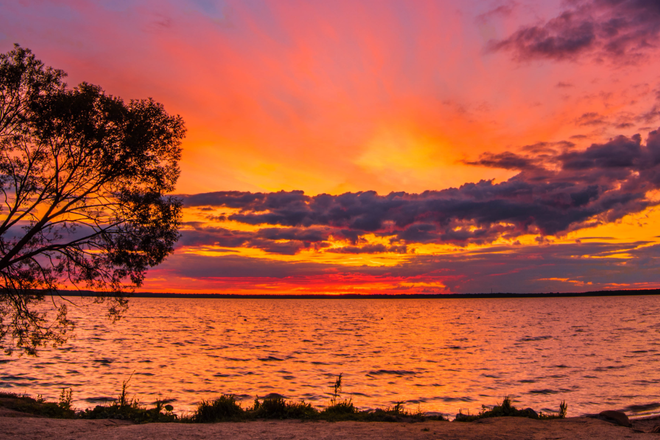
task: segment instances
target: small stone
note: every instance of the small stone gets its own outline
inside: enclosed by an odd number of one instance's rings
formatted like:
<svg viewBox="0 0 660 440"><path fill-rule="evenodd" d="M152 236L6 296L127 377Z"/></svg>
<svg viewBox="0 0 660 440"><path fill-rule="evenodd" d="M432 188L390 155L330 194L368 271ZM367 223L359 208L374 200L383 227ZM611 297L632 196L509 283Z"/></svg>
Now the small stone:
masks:
<svg viewBox="0 0 660 440"><path fill-rule="evenodd" d="M610 410L599 413L599 418L606 421L620 425L620 426L631 427L632 425L629 420L628 416L624 413L619 411L613 411Z"/></svg>
<svg viewBox="0 0 660 440"><path fill-rule="evenodd" d="M527 408L521 411L525 414L525 416L530 418L537 419L539 418L538 414L534 409L530 408Z"/></svg>

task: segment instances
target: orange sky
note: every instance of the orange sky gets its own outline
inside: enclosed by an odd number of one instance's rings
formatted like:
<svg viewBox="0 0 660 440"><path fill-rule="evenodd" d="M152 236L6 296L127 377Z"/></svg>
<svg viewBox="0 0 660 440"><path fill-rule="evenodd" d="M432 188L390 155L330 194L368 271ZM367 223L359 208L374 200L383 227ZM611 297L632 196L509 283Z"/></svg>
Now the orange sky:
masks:
<svg viewBox="0 0 660 440"><path fill-rule="evenodd" d="M149 274L143 290L153 291L414 293L418 292L559 291L658 287L656 191L655 172L644 165L654 150L648 135L660 126L659 33L653 24L660 15L658 6L637 1L592 0L574 4L560 2L436 1L105 1L73 1L22 1L0 6L0 50L7 52L15 42L31 49L45 64L68 71L69 86L87 80L124 99L152 97L183 118L188 129L177 193L190 196L214 192L241 191L247 194L300 190L309 198L301 202L310 212L302 223L229 219L232 214L251 215L283 209L280 205L254 211L252 205L186 204L182 238L174 255ZM340 224L310 208L319 194L340 195L374 190L381 198L392 192L406 193L404 210L416 209L409 202L425 191L440 191L425 202L429 212L402 224L384 210L378 227L368 229L350 220ZM465 189L454 196L441 190L490 179L497 190L510 192L520 180L545 207L563 194L549 187L561 181L584 189L596 184L598 194L583 205L524 212L530 221L509 213L488 220L483 212L494 208ZM642 152L632 165L603 165L594 154L629 154L607 142L623 135L629 142L639 132ZM534 161L536 169L505 166L501 152ZM445 224L432 209L450 196L453 201ZM585 153L593 163L578 169L568 154ZM413 228L433 227L435 236L413 238ZM480 203L458 215L457 199ZM562 227L549 227L544 214L562 217ZM539 196L541 169L555 173L544 178L543 196ZM497 196L511 210L512 193ZM587 150L592 144L605 145L599 150ZM303 229L317 238L302 237ZM610 202L616 195L627 201Z"/></svg>

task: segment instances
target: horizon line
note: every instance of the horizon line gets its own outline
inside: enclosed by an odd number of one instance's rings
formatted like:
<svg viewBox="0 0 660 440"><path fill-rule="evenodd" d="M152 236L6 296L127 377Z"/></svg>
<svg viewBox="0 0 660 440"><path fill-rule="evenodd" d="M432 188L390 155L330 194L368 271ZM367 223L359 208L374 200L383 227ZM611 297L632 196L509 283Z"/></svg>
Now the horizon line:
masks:
<svg viewBox="0 0 660 440"><path fill-rule="evenodd" d="M217 293L185 293L137 292L123 294L129 298L182 298L199 299L207 298L212 299L216 298L221 299L420 299L485 298L538 298L579 297L660 295L660 289L623 289L621 290L608 290L577 292L516 293L507 292L489 293L457 293L435 294L424 293L414 294L357 294L353 293L343 294L329 294L325 293L313 294L239 294ZM53 295L78 297L93 296L98 296L100 292L85 290L74 291L70 290L62 290Z"/></svg>

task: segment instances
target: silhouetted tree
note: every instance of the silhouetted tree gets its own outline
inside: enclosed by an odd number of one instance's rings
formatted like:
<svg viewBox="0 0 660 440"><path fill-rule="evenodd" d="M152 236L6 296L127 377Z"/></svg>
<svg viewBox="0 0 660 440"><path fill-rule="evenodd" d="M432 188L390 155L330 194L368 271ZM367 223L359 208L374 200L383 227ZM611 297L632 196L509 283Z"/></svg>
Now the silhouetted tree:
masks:
<svg viewBox="0 0 660 440"><path fill-rule="evenodd" d="M40 346L63 343L74 324L67 316L66 300L56 295L62 287L95 290L98 294L96 301L107 301L110 318L117 319L128 305L124 295L142 283L147 269L163 261L177 240L181 206L179 201L164 195L173 190L179 174L180 144L186 130L181 117L168 115L162 105L150 99L124 102L119 98L107 95L100 87L84 83L70 90L63 81L66 73L45 66L28 50L17 45L10 52L0 55L0 343L8 354L16 348L33 355Z"/></svg>

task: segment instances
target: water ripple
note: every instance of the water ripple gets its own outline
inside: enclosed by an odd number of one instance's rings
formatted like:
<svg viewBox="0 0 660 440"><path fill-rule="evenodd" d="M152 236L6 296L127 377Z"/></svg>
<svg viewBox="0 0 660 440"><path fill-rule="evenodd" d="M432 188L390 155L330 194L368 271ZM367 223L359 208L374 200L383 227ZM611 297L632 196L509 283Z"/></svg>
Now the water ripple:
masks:
<svg viewBox="0 0 660 440"><path fill-rule="evenodd" d="M655 367L660 359L660 342L655 337L660 331L660 297L642 297L413 300L280 300L132 299L127 318L113 324L106 320L101 305L72 308L72 317L79 321L76 338L60 349L46 348L38 358L3 357L0 387L57 400L63 386L72 386L75 406L82 408L109 401L119 394L123 382L130 378L129 391L147 405L158 399L173 401L178 412L193 410L198 402L229 392L250 405L257 394L280 393L294 400L304 399L320 406L328 404L337 375L343 372L342 397L350 396L359 408L376 408L403 402L409 409L454 414L460 409L475 412L510 395L519 406L543 409L556 408L562 399L569 403L569 415L599 412L604 407L624 410L632 415L660 412L657 394L660 375Z"/></svg>

